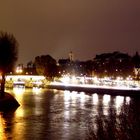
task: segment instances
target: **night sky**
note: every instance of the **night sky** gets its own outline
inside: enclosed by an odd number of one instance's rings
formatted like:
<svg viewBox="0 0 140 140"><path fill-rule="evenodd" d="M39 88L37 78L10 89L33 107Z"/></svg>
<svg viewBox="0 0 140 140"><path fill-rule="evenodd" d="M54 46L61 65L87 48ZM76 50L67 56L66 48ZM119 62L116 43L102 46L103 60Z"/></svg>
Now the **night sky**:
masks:
<svg viewBox="0 0 140 140"><path fill-rule="evenodd" d="M19 43L19 56L18 63L26 63L34 59L37 55L49 54L56 59L63 58L67 58L70 51L72 51L76 60L86 60L94 58L96 54L107 52L119 51L128 53L132 56L137 50L140 54L140 0L0 0L0 30L9 32L14 34Z"/></svg>

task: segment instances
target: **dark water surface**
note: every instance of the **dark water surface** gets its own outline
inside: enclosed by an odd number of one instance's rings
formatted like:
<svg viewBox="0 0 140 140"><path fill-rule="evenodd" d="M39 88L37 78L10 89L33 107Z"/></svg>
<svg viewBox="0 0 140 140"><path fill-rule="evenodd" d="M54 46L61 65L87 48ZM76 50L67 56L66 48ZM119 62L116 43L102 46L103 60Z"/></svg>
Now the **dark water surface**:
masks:
<svg viewBox="0 0 140 140"><path fill-rule="evenodd" d="M95 93L91 94L86 93L73 91L75 92L52 90L43 90L35 89L37 90L27 89L15 89L8 92L12 92L15 97L21 105L15 112L11 112L5 113L0 112L0 140L45 140L43 139L52 140L97 140L95 139L104 140L140 140L140 98L133 98L120 96L100 95Z"/></svg>

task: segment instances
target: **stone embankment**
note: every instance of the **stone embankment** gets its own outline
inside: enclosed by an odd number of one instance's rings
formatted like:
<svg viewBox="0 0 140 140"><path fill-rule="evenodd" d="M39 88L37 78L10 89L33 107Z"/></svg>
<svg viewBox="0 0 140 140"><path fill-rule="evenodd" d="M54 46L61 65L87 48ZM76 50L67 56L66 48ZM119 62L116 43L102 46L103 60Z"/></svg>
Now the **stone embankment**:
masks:
<svg viewBox="0 0 140 140"><path fill-rule="evenodd" d="M88 87L82 86L84 87L80 86L73 86L69 85L71 86L59 85L48 85L48 88L53 89L64 90L75 91L82 92L91 93L106 94L114 96L120 95L121 96L127 96L140 97L140 88L139 90L133 89L122 89L112 88L96 87Z"/></svg>

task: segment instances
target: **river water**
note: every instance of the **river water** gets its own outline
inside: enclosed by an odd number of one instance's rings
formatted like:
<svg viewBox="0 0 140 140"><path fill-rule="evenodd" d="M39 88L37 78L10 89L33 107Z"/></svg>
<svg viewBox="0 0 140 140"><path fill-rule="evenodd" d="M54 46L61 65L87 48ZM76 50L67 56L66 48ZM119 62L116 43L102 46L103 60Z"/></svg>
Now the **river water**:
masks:
<svg viewBox="0 0 140 140"><path fill-rule="evenodd" d="M83 92L79 92L73 91L73 92L57 90L41 89L14 89L7 91L13 94L20 104L21 105L16 111L6 112L4 113L0 112L0 140L45 140L43 139L50 140L105 140L132 140L136 140L140 138L140 98L133 98L120 96L100 95L96 93L90 94Z"/></svg>

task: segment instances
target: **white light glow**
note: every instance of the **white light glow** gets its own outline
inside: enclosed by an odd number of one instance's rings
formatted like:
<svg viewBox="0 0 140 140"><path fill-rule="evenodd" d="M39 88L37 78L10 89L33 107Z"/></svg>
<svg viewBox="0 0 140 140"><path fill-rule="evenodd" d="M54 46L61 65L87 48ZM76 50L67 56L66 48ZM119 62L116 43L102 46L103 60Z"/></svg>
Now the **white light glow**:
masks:
<svg viewBox="0 0 140 140"><path fill-rule="evenodd" d="M97 95L96 93L92 95L93 104L97 105L98 103L98 99L99 101L98 97L98 93Z"/></svg>
<svg viewBox="0 0 140 140"><path fill-rule="evenodd" d="M70 77L68 76L64 76L66 77L62 77L61 80L64 84L66 84L70 82Z"/></svg>
<svg viewBox="0 0 140 140"><path fill-rule="evenodd" d="M23 87L14 87L13 90L15 94L23 94L25 92L25 88Z"/></svg>
<svg viewBox="0 0 140 140"><path fill-rule="evenodd" d="M35 87L32 88L32 89L34 93L38 94L41 93L41 88Z"/></svg>
<svg viewBox="0 0 140 140"><path fill-rule="evenodd" d="M72 91L71 94L71 100L72 98L71 102L74 103L76 102L78 95L77 97L78 93L77 95L78 92L76 91Z"/></svg>
<svg viewBox="0 0 140 140"><path fill-rule="evenodd" d="M124 101L124 97L122 96L117 96L116 99L116 110L117 114L120 114L121 110L121 106L123 105Z"/></svg>
<svg viewBox="0 0 140 140"><path fill-rule="evenodd" d="M6 81L7 80L13 79L11 80L16 81L19 79L23 79L26 80L24 79L28 80L32 79L37 80L43 80L46 78L44 76L32 75L7 75L6 77Z"/></svg>
<svg viewBox="0 0 140 140"><path fill-rule="evenodd" d="M85 100L86 97L85 92L80 92L80 100L81 106L84 106Z"/></svg>
<svg viewBox="0 0 140 140"><path fill-rule="evenodd" d="M130 97L126 97L126 103L129 104L131 100L131 98Z"/></svg>
<svg viewBox="0 0 140 140"><path fill-rule="evenodd" d="M103 103L104 105L108 105L108 104L110 101L111 96L109 95L104 95L103 98Z"/></svg>
<svg viewBox="0 0 140 140"><path fill-rule="evenodd" d="M71 96L71 95L70 91L65 90L64 93L64 101L66 102L70 100Z"/></svg>

